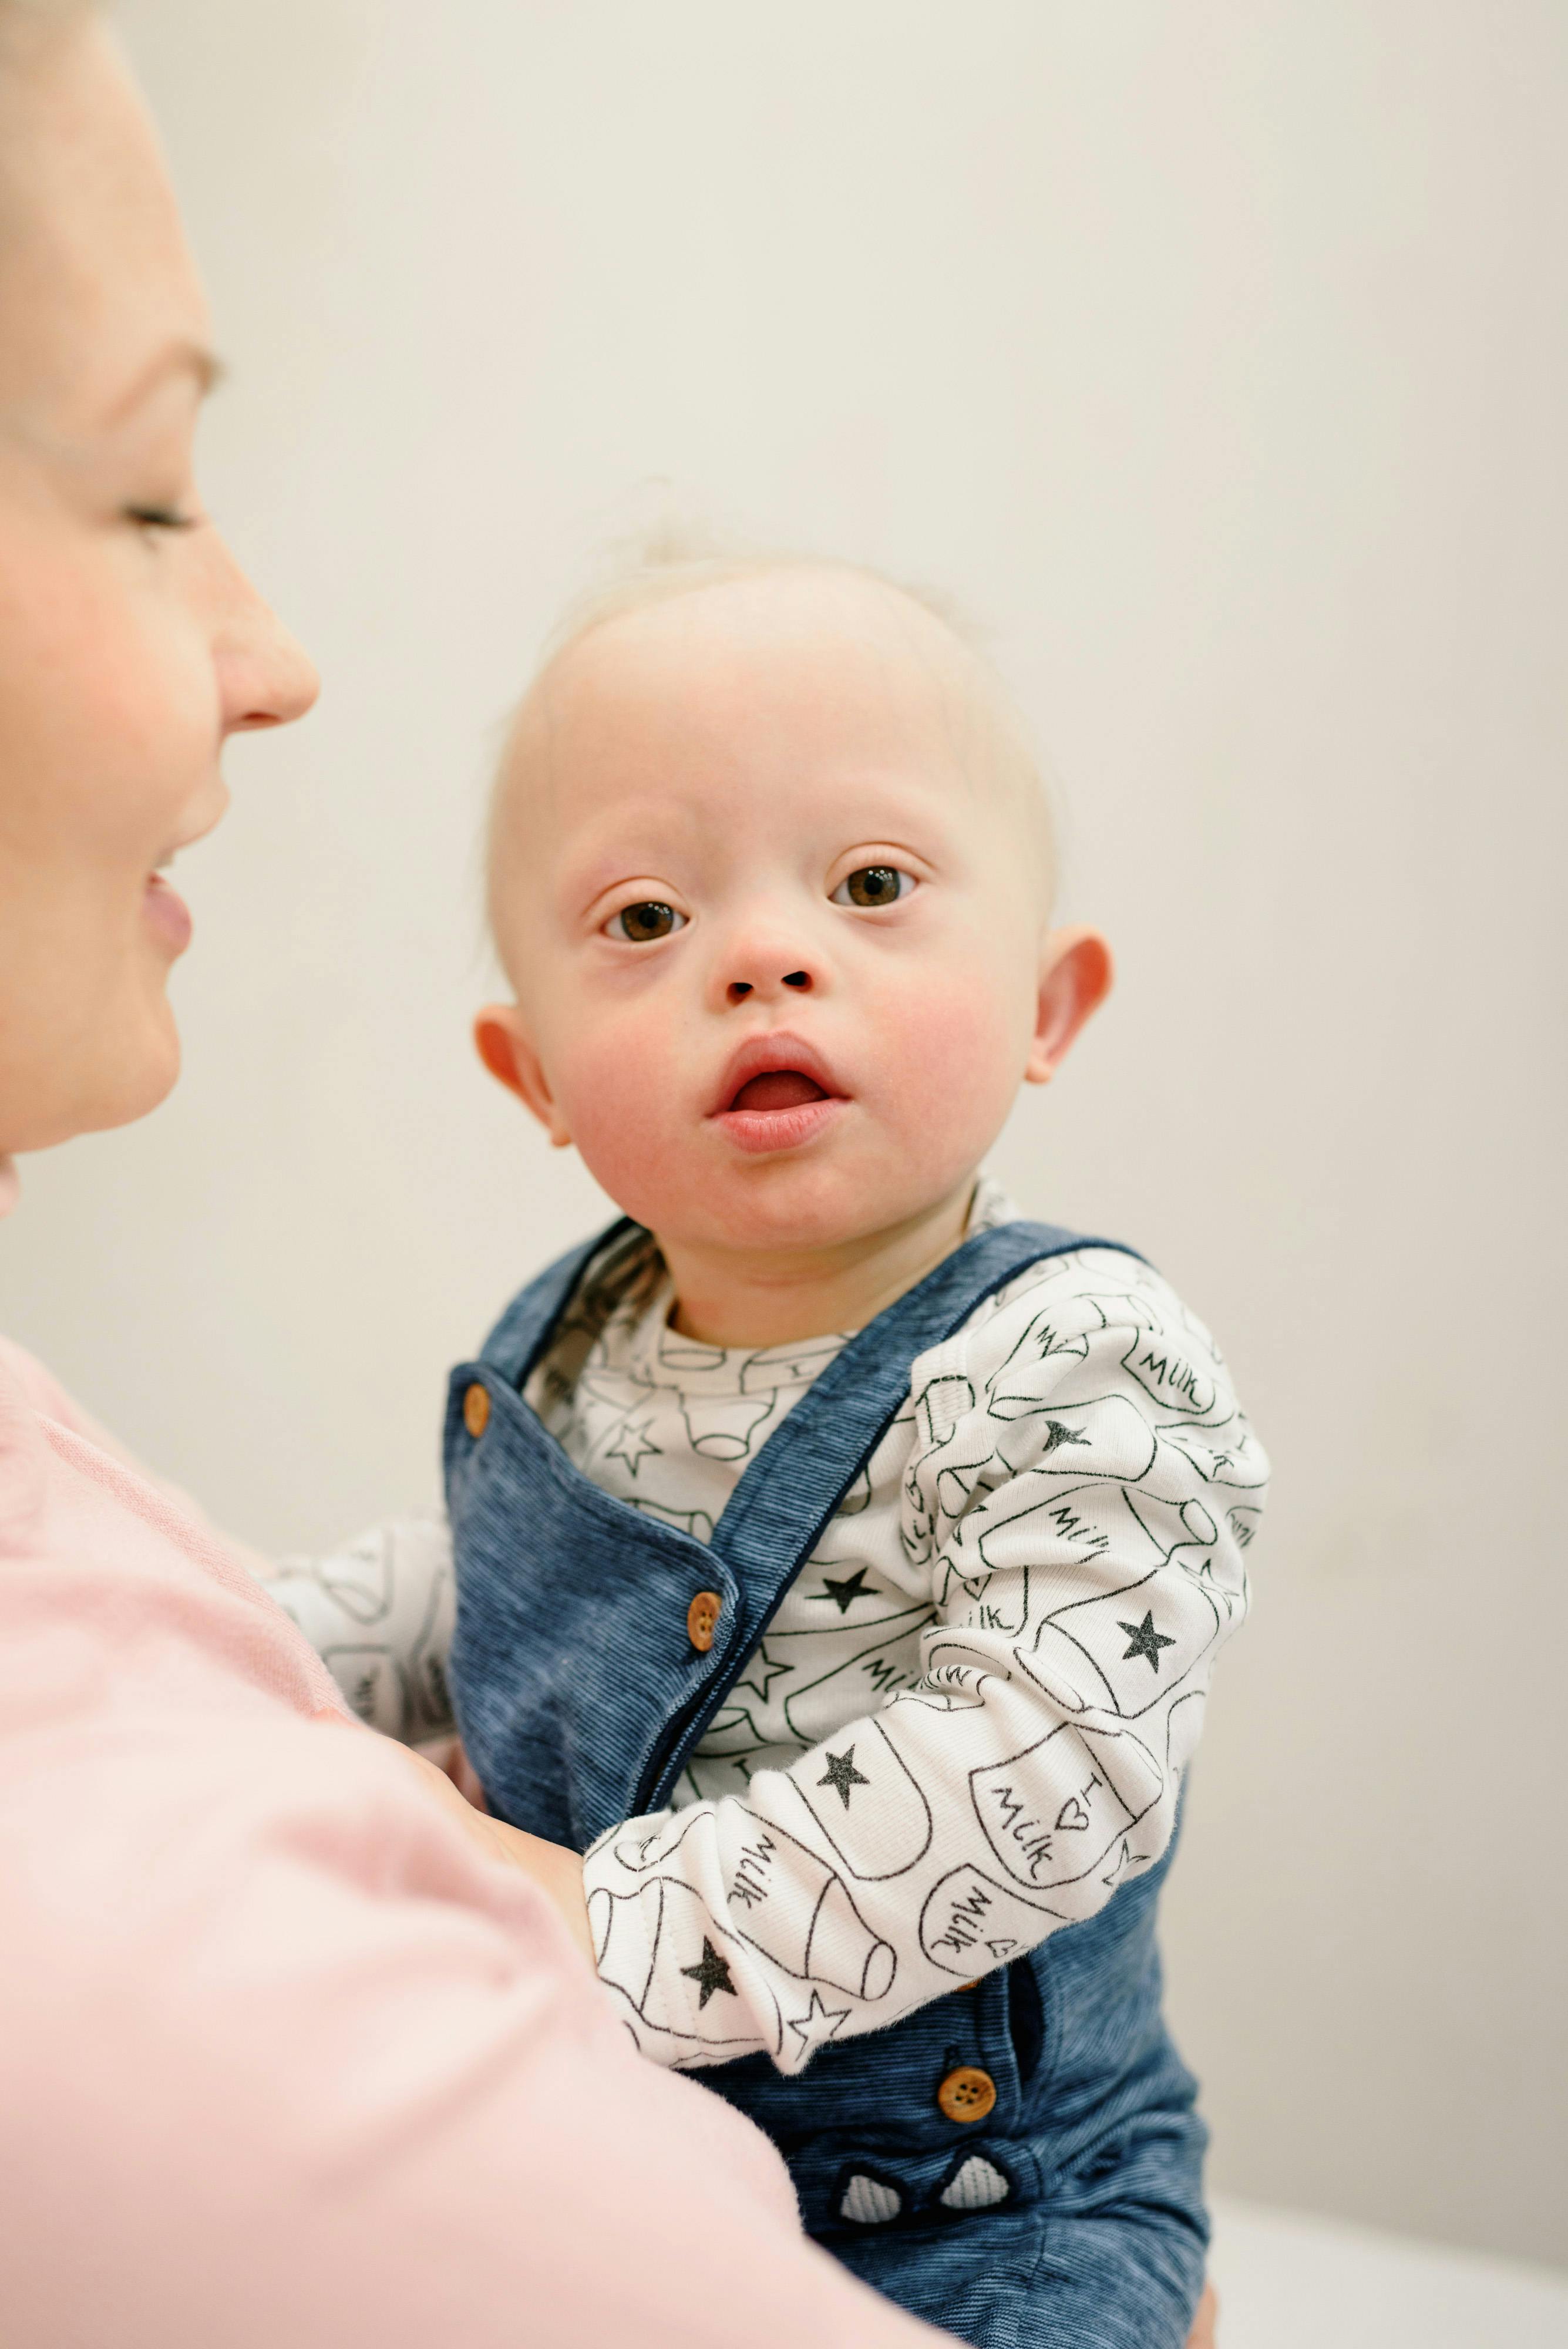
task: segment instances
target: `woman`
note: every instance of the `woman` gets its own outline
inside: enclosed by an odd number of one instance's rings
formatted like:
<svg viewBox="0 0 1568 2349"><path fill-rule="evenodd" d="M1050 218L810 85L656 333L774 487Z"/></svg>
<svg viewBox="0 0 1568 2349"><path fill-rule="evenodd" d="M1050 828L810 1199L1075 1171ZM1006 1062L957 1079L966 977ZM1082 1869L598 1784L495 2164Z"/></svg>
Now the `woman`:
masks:
<svg viewBox="0 0 1568 2349"><path fill-rule="evenodd" d="M97 1433L35 1362L0 1343L0 2338L12 2349L312 2349L312 2344L632 2343L913 2344L934 2337L865 2292L799 2238L782 2168L762 2139L715 2098L637 2059L549 1907L442 1780L344 1717L327 1678L233 1550ZM0 1154L140 1117L168 1092L179 1058L164 984L191 926L161 869L223 814L218 752L231 733L291 722L315 698L310 664L252 591L195 500L191 440L212 369L202 305L152 136L107 36L84 7L0 0Z"/></svg>

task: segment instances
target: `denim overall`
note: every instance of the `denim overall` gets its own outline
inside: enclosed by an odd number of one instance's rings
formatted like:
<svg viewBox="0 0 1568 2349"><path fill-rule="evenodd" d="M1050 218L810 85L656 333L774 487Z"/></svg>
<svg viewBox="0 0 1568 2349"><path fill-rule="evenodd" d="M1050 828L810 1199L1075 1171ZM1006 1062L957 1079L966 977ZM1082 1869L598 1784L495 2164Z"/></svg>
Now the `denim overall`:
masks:
<svg viewBox="0 0 1568 2349"><path fill-rule="evenodd" d="M1182 2349L1201 2282L1207 2231L1199 2179L1205 2132L1193 2109L1194 2085L1163 2029L1154 1925L1169 1852L1090 1920L1062 1928L1036 1951L877 2032L823 2046L804 2074L786 2077L761 2054L703 2069L700 2078L762 2127L789 2164L807 2230L863 2279L913 2312L987 2349ZM491 1334L480 1360L453 1372L445 1433L446 1484L459 1578L452 1687L463 1743L499 1816L581 1851L610 1826L669 1805L680 1772L852 1482L909 1394L915 1358L957 1331L982 1300L1032 1264L1088 1243L1053 1226L1017 1222L976 1235L848 1342L751 1460L707 1545L600 1491L571 1462L521 1395L590 1261L636 1229L627 1222L561 1260L522 1292ZM949 2117L937 2091L961 2066L988 2075L996 2100L979 2122ZM700 1654L688 1635L688 1606L703 1590L722 1599L711 1650Z"/></svg>

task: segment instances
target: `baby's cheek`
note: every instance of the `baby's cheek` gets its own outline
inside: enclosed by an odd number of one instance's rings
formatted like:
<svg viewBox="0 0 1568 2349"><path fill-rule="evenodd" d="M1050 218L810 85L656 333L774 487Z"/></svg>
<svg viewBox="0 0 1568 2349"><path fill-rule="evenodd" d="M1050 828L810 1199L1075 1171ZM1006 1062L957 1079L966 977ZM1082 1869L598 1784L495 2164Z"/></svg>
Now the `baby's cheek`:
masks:
<svg viewBox="0 0 1568 2349"><path fill-rule="evenodd" d="M969 970L949 973L943 984L900 989L891 1004L882 1075L899 1074L897 1087L912 1140L950 1143L957 1155L986 1150L1007 1113L1020 1083L1028 1036L1023 1020L988 972Z"/></svg>
<svg viewBox="0 0 1568 2349"><path fill-rule="evenodd" d="M670 1055L667 1025L630 1020L602 1023L576 1045L555 1074L555 1086L576 1145L592 1175L625 1211L646 1222L663 1172L669 1169L679 1139L675 1132L680 1090Z"/></svg>

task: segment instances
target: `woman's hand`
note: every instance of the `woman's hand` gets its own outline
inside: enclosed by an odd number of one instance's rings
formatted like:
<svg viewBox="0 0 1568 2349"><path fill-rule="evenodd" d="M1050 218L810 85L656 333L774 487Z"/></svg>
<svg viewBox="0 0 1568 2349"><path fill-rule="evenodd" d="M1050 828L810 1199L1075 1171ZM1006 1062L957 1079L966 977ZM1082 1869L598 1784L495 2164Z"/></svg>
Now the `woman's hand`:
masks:
<svg viewBox="0 0 1568 2349"><path fill-rule="evenodd" d="M597 1964L584 1890L582 1857L576 1852L489 1817L483 1822L498 1837L504 1857L528 1876L548 1895L591 1967Z"/></svg>
<svg viewBox="0 0 1568 2349"><path fill-rule="evenodd" d="M410 1747L396 1747L419 1772L422 1782L489 1857L523 1871L548 1895L591 1967L596 1961L585 1899L581 1857L576 1852L512 1826L474 1807L439 1764Z"/></svg>

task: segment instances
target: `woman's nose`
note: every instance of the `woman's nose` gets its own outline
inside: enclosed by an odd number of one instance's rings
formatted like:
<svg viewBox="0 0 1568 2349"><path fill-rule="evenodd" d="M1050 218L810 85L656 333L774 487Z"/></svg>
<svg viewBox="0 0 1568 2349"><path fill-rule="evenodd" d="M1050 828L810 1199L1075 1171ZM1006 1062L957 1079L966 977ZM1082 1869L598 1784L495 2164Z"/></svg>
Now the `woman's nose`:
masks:
<svg viewBox="0 0 1568 2349"><path fill-rule="evenodd" d="M264 606L263 615L242 655L224 663L225 731L229 733L258 730L291 723L306 714L318 698L321 678L298 640Z"/></svg>
<svg viewBox="0 0 1568 2349"><path fill-rule="evenodd" d="M224 734L265 729L293 722L306 714L320 695L319 674L303 647L234 564L231 582L232 594L213 647L221 681Z"/></svg>

